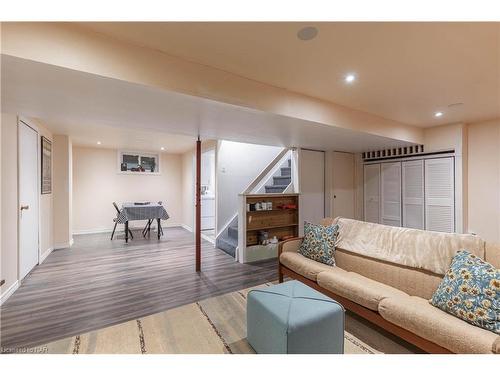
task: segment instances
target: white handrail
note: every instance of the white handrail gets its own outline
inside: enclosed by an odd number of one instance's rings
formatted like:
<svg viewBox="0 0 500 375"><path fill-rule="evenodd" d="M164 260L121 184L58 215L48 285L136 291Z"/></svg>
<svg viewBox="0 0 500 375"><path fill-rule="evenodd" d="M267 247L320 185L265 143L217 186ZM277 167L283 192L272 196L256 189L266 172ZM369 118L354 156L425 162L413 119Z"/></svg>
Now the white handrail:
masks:
<svg viewBox="0 0 500 375"><path fill-rule="evenodd" d="M238 216L238 212L236 212L225 224L221 230L216 234L216 239L229 227Z"/></svg>
<svg viewBox="0 0 500 375"><path fill-rule="evenodd" d="M281 162L281 161L287 153L291 150L293 149L289 148L284 148L262 171L247 187L247 188L241 193L242 195L251 194L254 189L270 172L277 164Z"/></svg>

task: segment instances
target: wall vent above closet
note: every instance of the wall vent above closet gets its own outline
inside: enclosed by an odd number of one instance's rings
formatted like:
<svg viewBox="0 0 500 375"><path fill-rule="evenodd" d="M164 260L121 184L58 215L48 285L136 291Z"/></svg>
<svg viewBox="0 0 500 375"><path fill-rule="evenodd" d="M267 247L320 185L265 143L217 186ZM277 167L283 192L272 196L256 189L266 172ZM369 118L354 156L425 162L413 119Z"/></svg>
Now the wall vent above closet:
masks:
<svg viewBox="0 0 500 375"><path fill-rule="evenodd" d="M424 145L410 145L412 146L407 146L395 148L373 151L363 152L362 157L365 161L370 160L378 159L395 158L399 157L410 156L424 153Z"/></svg>

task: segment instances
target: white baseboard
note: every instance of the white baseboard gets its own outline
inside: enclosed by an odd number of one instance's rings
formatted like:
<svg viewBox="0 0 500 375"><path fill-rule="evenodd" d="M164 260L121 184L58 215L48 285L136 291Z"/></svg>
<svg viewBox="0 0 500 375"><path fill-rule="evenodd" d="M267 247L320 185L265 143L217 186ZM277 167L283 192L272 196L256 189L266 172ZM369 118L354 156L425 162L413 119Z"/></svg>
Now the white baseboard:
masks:
<svg viewBox="0 0 500 375"><path fill-rule="evenodd" d="M202 233L201 232L201 237L205 240L209 242L214 245L215 245L215 239L206 235Z"/></svg>
<svg viewBox="0 0 500 375"><path fill-rule="evenodd" d="M9 287L5 292L1 294L0 301L0 306L4 303L5 303L8 298L18 289L19 285L19 281L17 281Z"/></svg>
<svg viewBox="0 0 500 375"><path fill-rule="evenodd" d="M194 232L193 228L185 224L181 224L180 226L184 229L190 232Z"/></svg>
<svg viewBox="0 0 500 375"><path fill-rule="evenodd" d="M92 229L78 230L72 231L73 235L92 234L112 233L112 228L94 228ZM183 224L175 223L170 223L172 224L162 225L163 228L179 227L184 226ZM140 230L144 229L145 224L141 226L134 226L130 225L128 229L135 230ZM124 232L124 228L122 225L119 230L118 227L115 233L122 233ZM156 228L156 224L151 224L151 228L155 230Z"/></svg>
<svg viewBox="0 0 500 375"><path fill-rule="evenodd" d="M59 243L55 243L53 247L54 250L64 249L65 248L69 248L73 245L74 241L72 237L71 240L66 242Z"/></svg>
<svg viewBox="0 0 500 375"><path fill-rule="evenodd" d="M39 264L43 263L43 262L47 257L54 249L55 248L51 247L50 248L45 251L45 252L40 255L40 257Z"/></svg>

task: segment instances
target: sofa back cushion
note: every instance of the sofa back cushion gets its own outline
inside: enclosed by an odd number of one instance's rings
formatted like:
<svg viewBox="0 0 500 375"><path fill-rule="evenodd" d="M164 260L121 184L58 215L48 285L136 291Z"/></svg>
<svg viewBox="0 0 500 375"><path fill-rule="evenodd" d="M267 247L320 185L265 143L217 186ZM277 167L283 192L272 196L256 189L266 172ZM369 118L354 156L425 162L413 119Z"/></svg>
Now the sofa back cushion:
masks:
<svg viewBox="0 0 500 375"><path fill-rule="evenodd" d="M500 268L500 244L488 243L486 244L485 253L485 260L497 268Z"/></svg>
<svg viewBox="0 0 500 375"><path fill-rule="evenodd" d="M459 251L465 249L484 260L485 256L485 242L477 236L467 234L445 233L395 227L343 218L336 218L336 222L339 226L339 234L336 246L351 252L405 266L425 270L442 275L447 271L455 254Z"/></svg>
<svg viewBox="0 0 500 375"><path fill-rule="evenodd" d="M412 296L417 296L429 300L440 283L442 279L441 275L434 274L428 271L407 267L384 261L375 259L350 252L337 247L335 257L337 266L348 271L352 271L374 280L401 290Z"/></svg>

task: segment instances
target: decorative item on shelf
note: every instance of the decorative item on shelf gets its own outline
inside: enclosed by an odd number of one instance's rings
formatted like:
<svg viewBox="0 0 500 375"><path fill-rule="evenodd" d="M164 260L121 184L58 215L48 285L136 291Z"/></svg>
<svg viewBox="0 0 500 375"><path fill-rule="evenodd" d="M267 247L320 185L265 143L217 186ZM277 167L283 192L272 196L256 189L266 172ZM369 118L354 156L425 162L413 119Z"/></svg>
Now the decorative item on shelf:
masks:
<svg viewBox="0 0 500 375"><path fill-rule="evenodd" d="M256 211L256 204L254 203L251 203L247 204L247 210L251 212L254 211Z"/></svg>
<svg viewBox="0 0 500 375"><path fill-rule="evenodd" d="M256 202L258 203L255 203L255 210L258 211L262 210L262 207L260 202Z"/></svg>
<svg viewBox="0 0 500 375"><path fill-rule="evenodd" d="M273 209L273 205L272 201L268 201L270 202L267 202L267 210L271 210Z"/></svg>
<svg viewBox="0 0 500 375"><path fill-rule="evenodd" d="M258 239L260 244L263 245L267 245L268 241L268 239L269 233L266 231L259 231L258 234Z"/></svg>
<svg viewBox="0 0 500 375"><path fill-rule="evenodd" d="M277 237L275 235L273 238L269 240L269 243L272 244L277 244L279 242Z"/></svg>

